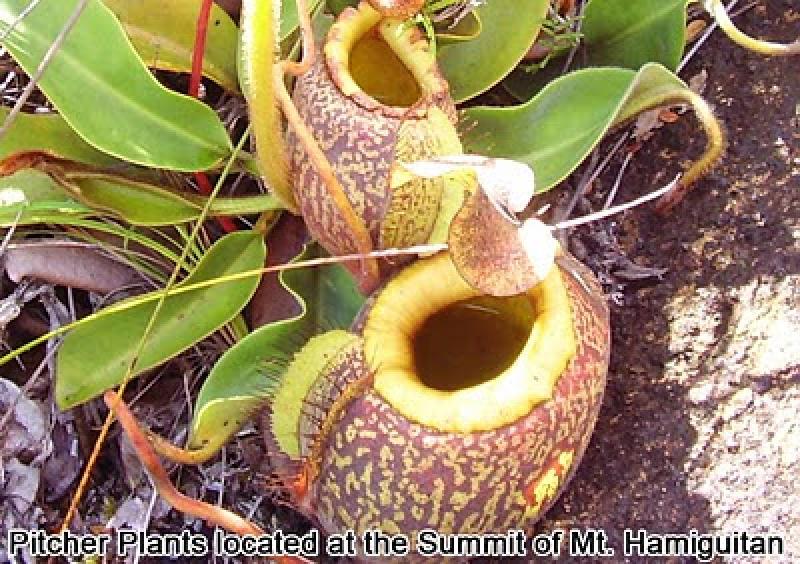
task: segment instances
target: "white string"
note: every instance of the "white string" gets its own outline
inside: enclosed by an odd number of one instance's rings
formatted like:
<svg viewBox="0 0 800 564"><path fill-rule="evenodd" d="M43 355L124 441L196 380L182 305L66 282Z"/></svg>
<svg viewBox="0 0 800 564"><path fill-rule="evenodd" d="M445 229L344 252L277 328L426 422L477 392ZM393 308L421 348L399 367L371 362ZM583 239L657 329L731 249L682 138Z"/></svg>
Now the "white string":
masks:
<svg viewBox="0 0 800 564"><path fill-rule="evenodd" d="M661 188L645 195L630 202L616 206L594 213L571 220L561 222L550 227L551 230L566 229L581 225L617 214L663 196L673 190L680 180L681 176L679 173L672 182Z"/></svg>

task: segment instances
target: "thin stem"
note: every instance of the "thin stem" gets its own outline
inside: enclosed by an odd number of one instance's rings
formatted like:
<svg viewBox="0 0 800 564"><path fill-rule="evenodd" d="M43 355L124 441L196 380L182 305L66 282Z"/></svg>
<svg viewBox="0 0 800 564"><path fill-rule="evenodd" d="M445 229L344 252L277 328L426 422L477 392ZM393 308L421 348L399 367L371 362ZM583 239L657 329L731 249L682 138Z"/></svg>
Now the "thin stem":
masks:
<svg viewBox="0 0 800 564"><path fill-rule="evenodd" d="M724 154L727 144L725 133L720 123L715 117L709 104L699 95L689 89L681 90L680 96L692 106L696 116L704 128L707 138L706 147L703 154L685 172L677 189L667 194L658 204L656 209L661 213L666 213L676 206L683 198L697 180L709 172Z"/></svg>
<svg viewBox="0 0 800 564"><path fill-rule="evenodd" d="M65 218L58 221L68 225L103 232L138 243L158 253L165 258L173 262L177 261L178 255L172 251L167 247L145 235L136 232L132 230L117 226L118 225L90 219L76 218Z"/></svg>
<svg viewBox="0 0 800 564"><path fill-rule="evenodd" d="M112 421L115 416L125 431L140 460L147 470L159 494L171 505L179 511L204 520L212 524L241 535L263 535L263 530L235 513L208 503L191 498L178 491L172 484L166 471L161 464L156 454L132 413L119 395L109 389L104 395L104 400L110 411L109 416Z"/></svg>
<svg viewBox="0 0 800 564"><path fill-rule="evenodd" d="M284 72L293 76L300 76L309 70L314 63L316 58L316 47L310 15L307 0L296 0L299 22L302 38L303 53L301 61L297 62L289 61L283 61L280 63Z"/></svg>
<svg viewBox="0 0 800 564"><path fill-rule="evenodd" d="M604 209L610 208L614 201L622 181L623 176L626 170L633 158L634 154L631 150L626 155L619 169L613 185L608 195L604 205Z"/></svg>
<svg viewBox="0 0 800 564"><path fill-rule="evenodd" d="M212 186L206 174L198 170L194 175L200 193L207 196L212 192ZM232 218L223 216L215 218L225 233L229 233L239 230Z"/></svg>
<svg viewBox="0 0 800 564"><path fill-rule="evenodd" d="M684 56L676 69L676 74L680 73L708 39L719 26L718 22L715 19L704 32L700 38L693 44L691 48ZM737 4L738 0L731 0L726 7L726 11L730 11Z"/></svg>
<svg viewBox="0 0 800 564"><path fill-rule="evenodd" d="M192 64L188 94L195 98L199 97L199 90L202 78L202 71L204 54L211 8L214 0L202 0L199 11L196 26L196 32L194 46L192 56Z"/></svg>
<svg viewBox="0 0 800 564"><path fill-rule="evenodd" d="M561 219L565 219L571 215L581 197L586 193L589 187L593 184L606 168L613 157L628 139L631 133L627 132L621 136L603 160L598 166L594 166L596 163L596 153L593 153L593 161L587 169L580 182L567 207L561 215Z"/></svg>
<svg viewBox="0 0 800 564"><path fill-rule="evenodd" d="M16 28L23 19L28 16L39 3L42 0L32 0L29 3L12 22L7 29L0 34L0 42L4 41Z"/></svg>
<svg viewBox="0 0 800 564"><path fill-rule="evenodd" d="M178 447L167 440L152 432L148 432L147 436L156 452L160 455L175 463L197 465L207 461L219 452L221 444L208 444L201 448L197 449L191 449Z"/></svg>
<svg viewBox="0 0 800 564"><path fill-rule="evenodd" d="M587 2L581 1L577 14L575 17L574 33L580 37L583 19L583 13ZM577 41L574 46L570 49L565 62L562 68L562 73L566 73L569 69L580 46L580 41Z"/></svg>
<svg viewBox="0 0 800 564"><path fill-rule="evenodd" d="M200 6L196 26L196 33L192 56L192 66L188 94L193 97L199 98L204 54L211 8L214 0L203 0ZM206 195L211 194L212 186L205 173L201 171L196 171L194 176L201 194ZM234 221L227 217L218 217L217 222L226 233L234 232L238 229Z"/></svg>
<svg viewBox="0 0 800 564"><path fill-rule="evenodd" d="M639 206L645 203L670 193L679 185L680 176L677 176L674 180L665 186L632 201L594 213L571 220L565 221L549 227L551 231L562 229L567 229L602 219Z"/></svg>

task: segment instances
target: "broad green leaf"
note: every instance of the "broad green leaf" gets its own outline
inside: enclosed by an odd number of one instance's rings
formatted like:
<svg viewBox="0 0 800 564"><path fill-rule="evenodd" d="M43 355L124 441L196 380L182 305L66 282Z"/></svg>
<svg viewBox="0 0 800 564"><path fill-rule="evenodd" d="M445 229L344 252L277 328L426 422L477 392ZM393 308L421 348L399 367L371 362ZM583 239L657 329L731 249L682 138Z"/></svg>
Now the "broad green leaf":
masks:
<svg viewBox="0 0 800 564"><path fill-rule="evenodd" d="M102 0L116 14L138 52L147 65L153 68L182 72L191 72L197 20L201 5L198 0ZM238 28L229 15L216 4L212 4L203 59L203 74L231 91L238 91L236 63Z"/></svg>
<svg viewBox="0 0 800 564"><path fill-rule="evenodd" d="M55 160L60 165L47 165L54 174L50 176L35 169L22 172L38 172L36 175L13 176L14 180L0 182L0 187L5 187L3 194L4 199L13 203L0 210L4 219L13 217L21 210L23 215L20 221L26 223L39 216L30 216L35 208L38 212L63 208L67 212L88 215L115 216L132 225L147 226L168 226L198 220L209 199L203 195L169 189L156 184L110 173L92 171L85 166L76 166ZM229 216L253 214L282 209L276 199L268 194L251 196L231 197L215 197L209 208L209 216ZM49 192L44 195L40 192L44 186Z"/></svg>
<svg viewBox="0 0 800 564"><path fill-rule="evenodd" d="M592 0L587 7L581 29L583 35L580 53L572 61L571 70L589 67L620 67L637 70L643 65L650 62L660 63L671 70L676 68L681 58L685 42L686 10L687 0L643 0L636 2L627 2L620 0ZM549 83L563 74L564 60L557 57L546 66L534 72L529 72L521 68L515 69L503 82L505 89L520 101L526 101L543 89Z"/></svg>
<svg viewBox="0 0 800 564"><path fill-rule="evenodd" d="M615 116L613 125L622 124L634 118L640 113L665 102L683 99L682 93L689 91L688 86L677 76L669 70L658 64L647 64L642 67L636 76L633 87L628 93L622 106Z"/></svg>
<svg viewBox="0 0 800 564"><path fill-rule="evenodd" d="M548 84L565 73L563 70L563 63L556 58L543 68L531 71L527 70L521 65L512 71L502 82L503 88L516 99L521 102L526 102Z"/></svg>
<svg viewBox="0 0 800 564"><path fill-rule="evenodd" d="M100 0L88 0L84 11L58 51L38 84L66 121L85 141L103 152L141 165L185 171L204 170L220 164L231 153L231 144L224 127L212 109L199 101L168 90L159 84L136 53L115 16ZM0 35L5 36L3 44L28 74L33 74L47 51L74 10L78 0L42 1L11 30L10 26L29 4L29 0L4 0L0 5Z"/></svg>
<svg viewBox="0 0 800 564"><path fill-rule="evenodd" d="M504 78L519 62L527 51L538 34L549 6L549 0L517 0L513 2L493 0L477 8L478 15L482 23L482 30L479 36L471 41L444 46L438 51L439 63L445 76L449 81L453 98L457 102L462 102L487 90Z"/></svg>
<svg viewBox="0 0 800 564"><path fill-rule="evenodd" d="M296 300L300 311L299 315L262 326L240 341L220 358L200 391L196 405L191 430L190 447L212 450L226 442L264 401L266 396L278 383L287 363L311 336L328 329L349 327L364 301L352 278L342 266L302 269L282 272L279 279L281 284ZM318 257L317 245L309 245L292 262Z"/></svg>
<svg viewBox="0 0 800 564"><path fill-rule="evenodd" d="M98 166L109 166L120 164L118 160L95 149L74 133L61 116L55 113L43 114L32 114L20 113L16 117L10 129L0 139L0 159L4 158L13 153L24 151L45 151L61 158ZM9 113L9 108L0 108L0 119L4 122Z"/></svg>
<svg viewBox="0 0 800 564"><path fill-rule="evenodd" d="M588 66L617 66L637 70L643 65L650 62L659 63L673 71L680 62L685 43L686 11L687 0L638 0L634 2L627 0L592 0L585 10L582 28Z"/></svg>
<svg viewBox="0 0 800 564"><path fill-rule="evenodd" d="M133 358L145 328L155 309L157 301L151 301L108 315L91 318L68 333L59 351L57 361L56 399L61 409L67 409L91 399L111 387L120 384ZM258 277L217 284L167 297L136 365L134 374L138 374L171 358L209 335L229 321L243 308L256 289ZM263 240L259 232L243 231L230 234L216 242L189 276L178 287L262 267L266 254Z"/></svg>
<svg viewBox="0 0 800 564"><path fill-rule="evenodd" d="M613 126L631 118L641 111L673 99L682 99L681 93L689 89L682 81L660 64L646 64L639 72L618 68L592 68L575 71L552 82L526 104L514 107L500 108L479 107L466 110L467 121L471 123L465 134L464 145L467 152L514 159L527 163L535 172L538 193L550 189L572 172Z"/></svg>

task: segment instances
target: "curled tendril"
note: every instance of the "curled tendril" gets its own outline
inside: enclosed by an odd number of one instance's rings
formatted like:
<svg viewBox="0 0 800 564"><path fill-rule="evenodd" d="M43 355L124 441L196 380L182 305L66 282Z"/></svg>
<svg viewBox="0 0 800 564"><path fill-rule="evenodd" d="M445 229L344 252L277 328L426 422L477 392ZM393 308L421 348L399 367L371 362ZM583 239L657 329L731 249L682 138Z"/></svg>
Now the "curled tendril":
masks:
<svg viewBox="0 0 800 564"><path fill-rule="evenodd" d="M785 44L762 40L751 37L740 30L734 24L721 0L703 0L703 6L714 18L722 31L734 42L743 47L752 51L765 55L782 55L784 56L800 54L800 38L791 43Z"/></svg>

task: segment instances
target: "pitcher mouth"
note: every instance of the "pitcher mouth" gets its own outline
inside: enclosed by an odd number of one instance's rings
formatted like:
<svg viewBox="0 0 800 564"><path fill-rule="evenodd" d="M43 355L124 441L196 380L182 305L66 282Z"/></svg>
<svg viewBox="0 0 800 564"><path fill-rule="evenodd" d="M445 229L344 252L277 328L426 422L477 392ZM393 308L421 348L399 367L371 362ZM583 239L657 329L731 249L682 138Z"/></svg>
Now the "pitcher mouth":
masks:
<svg viewBox="0 0 800 564"><path fill-rule="evenodd" d="M515 422L552 397L555 385L577 350L569 297L558 269L554 269L541 283L527 293L507 298L488 298L464 283L446 253L415 263L390 282L377 298L366 321L363 334L366 360L374 376L374 388L380 396L409 420L446 432L466 433L492 430ZM453 355L463 355L460 359L447 358Z"/></svg>
<svg viewBox="0 0 800 564"><path fill-rule="evenodd" d="M394 18L384 18L366 2L361 2L357 9L348 8L343 11L330 29L324 49L325 62L332 79L342 93L367 110L376 111L388 117L425 117L429 102L448 95L449 87L440 73L426 40L418 29Z"/></svg>

